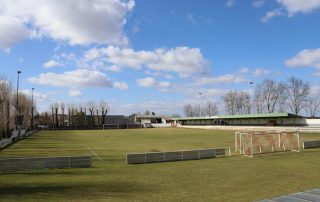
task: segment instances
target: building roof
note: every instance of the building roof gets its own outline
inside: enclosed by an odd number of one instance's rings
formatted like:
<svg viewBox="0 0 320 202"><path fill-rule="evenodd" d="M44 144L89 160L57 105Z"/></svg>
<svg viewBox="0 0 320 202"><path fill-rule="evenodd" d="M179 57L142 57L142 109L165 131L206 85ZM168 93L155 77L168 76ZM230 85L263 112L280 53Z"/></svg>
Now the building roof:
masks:
<svg viewBox="0 0 320 202"><path fill-rule="evenodd" d="M298 117L302 117L300 116L288 113L264 113L262 114L249 114L231 115L212 116L204 117L191 117L173 118L173 120L181 121L179 120L201 120L222 119L239 119L258 118L279 118Z"/></svg>
<svg viewBox="0 0 320 202"><path fill-rule="evenodd" d="M171 120L173 119L169 117L164 115L150 115L136 114L131 115L134 116L137 118L153 119L160 119Z"/></svg>

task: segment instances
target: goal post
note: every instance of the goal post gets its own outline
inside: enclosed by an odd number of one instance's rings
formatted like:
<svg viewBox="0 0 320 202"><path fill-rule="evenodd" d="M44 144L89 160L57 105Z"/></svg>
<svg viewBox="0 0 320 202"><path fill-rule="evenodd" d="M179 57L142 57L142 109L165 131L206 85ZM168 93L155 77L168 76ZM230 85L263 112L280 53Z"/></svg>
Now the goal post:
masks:
<svg viewBox="0 0 320 202"><path fill-rule="evenodd" d="M103 124L103 130L108 129L120 129L120 124Z"/></svg>
<svg viewBox="0 0 320 202"><path fill-rule="evenodd" d="M241 132L235 132L235 150L244 155L247 156L253 157L253 155L258 154L275 152L286 151L300 151L300 136L299 131L245 131Z"/></svg>

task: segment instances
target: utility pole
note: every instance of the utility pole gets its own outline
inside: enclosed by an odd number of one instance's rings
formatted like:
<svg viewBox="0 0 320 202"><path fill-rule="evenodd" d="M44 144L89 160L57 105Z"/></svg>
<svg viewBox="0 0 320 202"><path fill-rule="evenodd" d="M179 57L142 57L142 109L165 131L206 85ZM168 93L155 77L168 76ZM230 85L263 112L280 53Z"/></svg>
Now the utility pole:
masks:
<svg viewBox="0 0 320 202"><path fill-rule="evenodd" d="M31 121L30 126L33 131L34 125L34 111L33 96L34 88L32 88L32 99L31 114Z"/></svg>

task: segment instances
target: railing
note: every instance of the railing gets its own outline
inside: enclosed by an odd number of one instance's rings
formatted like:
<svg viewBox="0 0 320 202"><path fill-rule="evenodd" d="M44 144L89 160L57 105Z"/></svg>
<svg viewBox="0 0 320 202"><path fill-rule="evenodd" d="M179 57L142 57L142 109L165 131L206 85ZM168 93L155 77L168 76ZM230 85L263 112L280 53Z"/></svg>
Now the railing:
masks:
<svg viewBox="0 0 320 202"><path fill-rule="evenodd" d="M69 157L49 157L27 158L16 158L0 159L0 171L19 171L37 169L63 168L86 168L91 167L92 162L90 156L71 156L73 157L67 156Z"/></svg>
<svg viewBox="0 0 320 202"><path fill-rule="evenodd" d="M141 153L127 154L126 158L128 164L141 164L148 163L167 162L175 161L194 160L210 158L214 158L218 156L223 156L230 155L230 149L228 148L218 148L216 149L205 149L197 150L179 151L165 152L161 152Z"/></svg>

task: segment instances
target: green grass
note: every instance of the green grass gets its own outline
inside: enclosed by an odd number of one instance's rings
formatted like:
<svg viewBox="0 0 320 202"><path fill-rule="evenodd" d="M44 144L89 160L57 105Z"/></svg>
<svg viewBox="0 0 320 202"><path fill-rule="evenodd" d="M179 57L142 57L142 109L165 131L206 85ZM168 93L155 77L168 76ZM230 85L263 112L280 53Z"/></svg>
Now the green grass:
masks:
<svg viewBox="0 0 320 202"><path fill-rule="evenodd" d="M298 153L293 152L262 155L251 158L239 156L190 161L134 165L126 165L125 158L125 153L156 151L167 151L234 146L234 133L227 131L184 129L172 128L174 129L147 129L125 130L85 131L72 131L40 132L33 136L23 140L0 152L0 157L17 157L26 156L31 157L48 156L93 155L93 168L84 169L65 169L37 170L21 172L9 172L0 174L0 201L251 201L294 192L320 187L320 150L311 150ZM302 134L302 140L320 139L320 134ZM102 158L102 162L91 153L90 149Z"/></svg>

